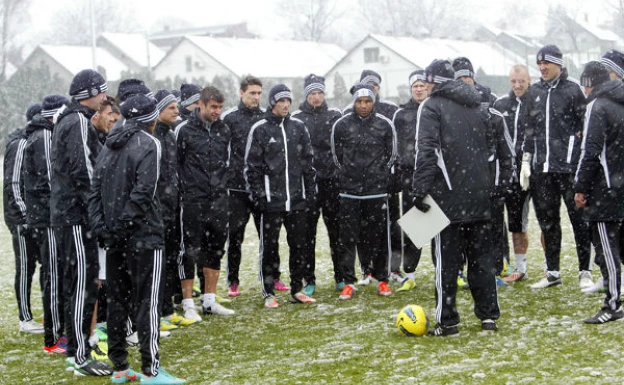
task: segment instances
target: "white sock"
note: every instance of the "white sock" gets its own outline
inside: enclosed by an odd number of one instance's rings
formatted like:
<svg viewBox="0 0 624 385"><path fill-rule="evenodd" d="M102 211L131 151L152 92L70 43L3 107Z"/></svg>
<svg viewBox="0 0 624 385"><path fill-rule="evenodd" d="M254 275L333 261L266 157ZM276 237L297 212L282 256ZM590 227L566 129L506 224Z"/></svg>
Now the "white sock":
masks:
<svg viewBox="0 0 624 385"><path fill-rule="evenodd" d="M516 270L517 270L521 273L525 273L526 275L526 254L515 254Z"/></svg>
<svg viewBox="0 0 624 385"><path fill-rule="evenodd" d="M216 301L216 294L214 293L205 293L203 297L203 306L205 307L209 307L213 305Z"/></svg>
<svg viewBox="0 0 624 385"><path fill-rule="evenodd" d="M551 276L556 278L560 278L560 272L558 271L548 271L547 274Z"/></svg>
<svg viewBox="0 0 624 385"><path fill-rule="evenodd" d="M184 311L188 310L189 309L194 309L195 307L195 305L193 300L192 298L190 299L183 299L182 302L183 307Z"/></svg>
<svg viewBox="0 0 624 385"><path fill-rule="evenodd" d="M90 346L92 347L96 345L99 341L99 337L98 337L97 333L94 333L89 337L88 341Z"/></svg>
<svg viewBox="0 0 624 385"><path fill-rule="evenodd" d="M415 280L415 272L410 272L412 273L406 273L406 276L408 279Z"/></svg>

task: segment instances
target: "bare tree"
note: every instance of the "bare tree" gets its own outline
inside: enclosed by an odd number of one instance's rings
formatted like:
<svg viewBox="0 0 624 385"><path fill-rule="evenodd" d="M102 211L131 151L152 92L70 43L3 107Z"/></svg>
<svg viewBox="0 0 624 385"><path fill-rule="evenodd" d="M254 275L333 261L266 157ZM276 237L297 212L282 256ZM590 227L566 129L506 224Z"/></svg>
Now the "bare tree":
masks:
<svg viewBox="0 0 624 385"><path fill-rule="evenodd" d="M581 30L576 22L580 7L565 7L561 5L558 5L554 7L549 7L547 22L547 36L552 39L558 40L564 38L559 43L562 49L576 52L580 52L578 38L581 32Z"/></svg>
<svg viewBox="0 0 624 385"><path fill-rule="evenodd" d="M276 12L281 15L287 18L292 29L294 38L309 41L334 41L337 36L337 23L342 19L345 14L345 10L341 9L337 0L281 0L276 7Z"/></svg>
<svg viewBox="0 0 624 385"><path fill-rule="evenodd" d="M17 50L21 50L21 47L13 46L14 39L17 34L17 27L26 21L27 15L26 11L29 5L29 0L0 0L0 15L2 24L0 28L1 33L0 42L1 47L0 68L0 82L4 82L6 79L7 63L12 51Z"/></svg>

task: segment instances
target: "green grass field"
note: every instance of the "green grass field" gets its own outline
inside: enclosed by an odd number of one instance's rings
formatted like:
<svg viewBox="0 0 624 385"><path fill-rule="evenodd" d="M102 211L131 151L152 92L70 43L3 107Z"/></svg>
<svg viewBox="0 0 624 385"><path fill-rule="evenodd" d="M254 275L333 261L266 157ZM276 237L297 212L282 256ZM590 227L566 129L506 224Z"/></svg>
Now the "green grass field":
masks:
<svg viewBox="0 0 624 385"><path fill-rule="evenodd" d="M532 218L530 227L529 280L498 291L501 314L498 333L484 333L472 311L473 302L468 291L458 293L458 306L462 319L459 338L403 337L395 328L395 317L403 306L412 303L422 305L430 316L434 309L433 269L429 249L425 251L417 272L417 288L411 292L395 293L387 298L376 296L374 285L361 289L353 301L339 301L333 289L332 267L324 228L320 226L317 255L318 303L310 305L291 305L286 294L278 294L280 308L264 310L257 275L257 242L254 230L249 226L243 255L242 295L229 306L238 312L233 318L209 317L204 322L174 331L172 337L161 341L161 362L170 372L187 378L191 384L582 384L608 384L624 382L624 357L622 353L622 322L597 326L583 325L582 320L598 311L602 303L603 295L585 296L578 288L576 255L569 223L565 219L562 264L563 286L535 292L527 286L539 278L544 262L541 250L537 222ZM0 313L0 384L110 383L110 379L77 377L64 371L63 357L46 355L42 350L43 337L17 333L18 315L13 288L14 259L8 231L3 223L0 227L0 307L5 310ZM39 292L33 293L33 307L38 321L42 313ZM135 369L141 368L137 348L131 348L131 362ZM283 261L287 261L285 245L281 251ZM283 263L284 278L287 283L287 264ZM225 294L225 282L219 286L221 296Z"/></svg>

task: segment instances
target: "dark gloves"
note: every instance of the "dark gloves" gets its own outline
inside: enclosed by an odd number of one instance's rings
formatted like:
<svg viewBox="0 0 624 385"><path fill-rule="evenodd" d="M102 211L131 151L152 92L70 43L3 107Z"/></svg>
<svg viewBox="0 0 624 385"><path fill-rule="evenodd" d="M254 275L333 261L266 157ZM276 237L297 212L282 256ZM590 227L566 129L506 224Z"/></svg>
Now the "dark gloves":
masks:
<svg viewBox="0 0 624 385"><path fill-rule="evenodd" d="M256 212L264 213L267 209L267 201L266 197L258 197L253 199L253 207Z"/></svg>
<svg viewBox="0 0 624 385"><path fill-rule="evenodd" d="M431 206L425 203L424 202L425 196L417 195L415 195L412 200L412 205L417 209L420 211L425 213L429 211L430 207Z"/></svg>

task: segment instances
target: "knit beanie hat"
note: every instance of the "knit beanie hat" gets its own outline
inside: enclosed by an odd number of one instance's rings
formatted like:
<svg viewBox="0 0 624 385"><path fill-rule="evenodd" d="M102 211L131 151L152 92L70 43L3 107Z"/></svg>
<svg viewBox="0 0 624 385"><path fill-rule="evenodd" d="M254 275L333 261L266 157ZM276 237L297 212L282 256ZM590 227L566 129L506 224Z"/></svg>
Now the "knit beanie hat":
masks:
<svg viewBox="0 0 624 385"><path fill-rule="evenodd" d="M546 45L538 51L536 59L537 64L543 61L553 63L563 67L563 56L561 50L555 45Z"/></svg>
<svg viewBox="0 0 624 385"><path fill-rule="evenodd" d="M458 57L453 61L452 66L455 72L454 79L458 79L462 77L469 77L474 79L474 70L471 62L468 58L464 57Z"/></svg>
<svg viewBox="0 0 624 385"><path fill-rule="evenodd" d="M616 73L620 78L624 78L624 54L616 50L610 50L602 56L600 62L604 65L609 69Z"/></svg>
<svg viewBox="0 0 624 385"><path fill-rule="evenodd" d="M126 79L120 82L118 89L117 97L121 103L125 102L130 96L141 94L147 96L154 96L150 89L146 86L142 80L131 78L133 79Z"/></svg>
<svg viewBox="0 0 624 385"><path fill-rule="evenodd" d="M49 95L44 98L42 104L42 108L41 115L44 117L53 117L57 112L63 105L69 105L69 100L65 97L61 95L55 95Z"/></svg>
<svg viewBox="0 0 624 385"><path fill-rule="evenodd" d="M175 96L169 91L165 89L160 89L162 90L158 90L155 96L157 103L157 108L160 114L169 104L173 103L177 103L177 100Z"/></svg>
<svg viewBox="0 0 624 385"><path fill-rule="evenodd" d="M26 112L26 117L27 121L31 121L34 116L42 112L42 105L38 103L36 103L29 106Z"/></svg>
<svg viewBox="0 0 624 385"><path fill-rule="evenodd" d="M360 77L360 84L365 84L374 83L378 86L380 84L382 80L380 75L376 72L372 70L363 70Z"/></svg>
<svg viewBox="0 0 624 385"><path fill-rule="evenodd" d="M430 64L425 70L426 83L435 83L439 84L454 80L454 76L455 72L450 62L447 60L434 59Z"/></svg>
<svg viewBox="0 0 624 385"><path fill-rule="evenodd" d="M186 107L190 105L199 101L201 90L199 86L192 84L186 83L181 85L180 92L181 92L180 103L182 107Z"/></svg>
<svg viewBox="0 0 624 385"><path fill-rule="evenodd" d="M107 91L108 87L104 77L99 72L89 69L85 69L75 75L71 83L69 91L69 95L78 101L88 99L102 93Z"/></svg>
<svg viewBox="0 0 624 385"><path fill-rule="evenodd" d="M292 103L292 94L290 89L286 85L282 84L278 84L271 88L269 92L269 107L271 108L281 99L288 98Z"/></svg>
<svg viewBox="0 0 624 385"><path fill-rule="evenodd" d="M424 83L426 79L424 70L417 70L412 72L409 76L409 84L410 88L415 82L420 81Z"/></svg>
<svg viewBox="0 0 624 385"><path fill-rule="evenodd" d="M591 61L586 64L585 68L582 73L580 79L581 86L588 87L594 87L610 80L609 73L607 69L604 65L597 61Z"/></svg>
<svg viewBox="0 0 624 385"><path fill-rule="evenodd" d="M350 91L353 96L353 102L354 102L358 99L364 97L368 97L372 99L373 101L375 100L374 87L368 84L356 84L356 85L352 87Z"/></svg>
<svg viewBox="0 0 624 385"><path fill-rule="evenodd" d="M181 101L181 94L180 90L174 89L175 90L170 90L171 94L175 96L178 103L179 105Z"/></svg>
<svg viewBox="0 0 624 385"><path fill-rule="evenodd" d="M306 76L304 80L304 96L307 100L309 94L315 91L319 91L325 94L325 86L324 81L325 81L324 77L318 76L314 74L309 74L311 75Z"/></svg>
<svg viewBox="0 0 624 385"><path fill-rule="evenodd" d="M120 107L121 113L128 120L135 120L144 123L148 123L156 120L159 114L157 107L157 103L155 98L140 94L129 97Z"/></svg>

